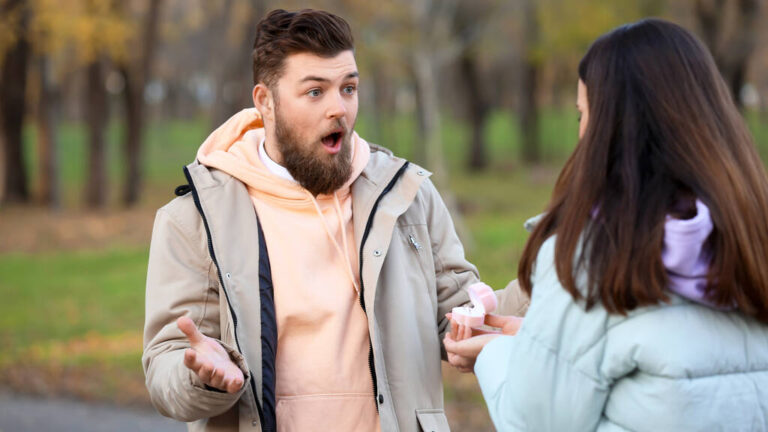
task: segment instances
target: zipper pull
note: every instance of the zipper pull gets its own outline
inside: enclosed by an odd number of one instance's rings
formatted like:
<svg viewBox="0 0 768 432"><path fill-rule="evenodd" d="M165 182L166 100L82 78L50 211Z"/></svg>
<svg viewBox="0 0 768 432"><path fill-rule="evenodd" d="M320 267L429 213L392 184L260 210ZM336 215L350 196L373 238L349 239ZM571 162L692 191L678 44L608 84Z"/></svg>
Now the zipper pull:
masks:
<svg viewBox="0 0 768 432"><path fill-rule="evenodd" d="M422 246L418 243L413 235L409 234L409 241L410 243L416 251L420 251L422 248Z"/></svg>

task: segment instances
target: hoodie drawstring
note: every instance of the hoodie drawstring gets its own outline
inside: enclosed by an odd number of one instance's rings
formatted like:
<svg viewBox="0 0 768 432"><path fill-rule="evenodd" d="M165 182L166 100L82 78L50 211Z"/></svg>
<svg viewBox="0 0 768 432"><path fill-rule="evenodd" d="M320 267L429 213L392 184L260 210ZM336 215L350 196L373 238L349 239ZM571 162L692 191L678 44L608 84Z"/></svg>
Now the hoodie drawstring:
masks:
<svg viewBox="0 0 768 432"><path fill-rule="evenodd" d="M334 206L339 222L339 227L342 234L343 250L339 245L335 237L332 233L326 221L318 202L312 194L307 191L308 194L322 222L328 236L339 254L343 256L346 263L346 268L348 276L353 285L355 292L359 295L358 283L354 275L349 257L349 251L345 227L343 221L343 215L336 191L333 195L334 201Z"/></svg>

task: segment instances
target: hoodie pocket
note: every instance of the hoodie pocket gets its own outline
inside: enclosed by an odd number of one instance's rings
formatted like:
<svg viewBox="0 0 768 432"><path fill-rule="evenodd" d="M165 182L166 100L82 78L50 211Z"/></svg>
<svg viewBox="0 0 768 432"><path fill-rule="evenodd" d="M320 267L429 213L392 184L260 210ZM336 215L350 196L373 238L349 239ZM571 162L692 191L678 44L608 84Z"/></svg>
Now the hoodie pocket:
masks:
<svg viewBox="0 0 768 432"><path fill-rule="evenodd" d="M416 414L421 430L425 432L449 432L450 428L443 409L417 409Z"/></svg>

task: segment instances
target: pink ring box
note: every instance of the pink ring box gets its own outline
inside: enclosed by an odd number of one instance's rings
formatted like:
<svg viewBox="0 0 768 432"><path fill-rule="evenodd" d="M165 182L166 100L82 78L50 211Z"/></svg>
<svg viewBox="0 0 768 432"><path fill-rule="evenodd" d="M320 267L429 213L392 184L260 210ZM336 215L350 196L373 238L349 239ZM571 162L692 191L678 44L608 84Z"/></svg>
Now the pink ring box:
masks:
<svg viewBox="0 0 768 432"><path fill-rule="evenodd" d="M485 314L492 312L497 308L497 298L492 288L486 284L481 282L477 282L469 286L467 290L473 306L471 307L466 306L456 307L452 309L452 319L459 323L473 328L483 326Z"/></svg>

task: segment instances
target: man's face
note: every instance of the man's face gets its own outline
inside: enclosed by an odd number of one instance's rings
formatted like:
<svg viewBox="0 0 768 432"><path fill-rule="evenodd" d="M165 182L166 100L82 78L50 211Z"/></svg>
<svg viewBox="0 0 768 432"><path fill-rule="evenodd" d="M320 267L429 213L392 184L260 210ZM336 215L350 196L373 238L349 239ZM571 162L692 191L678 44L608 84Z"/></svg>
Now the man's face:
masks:
<svg viewBox="0 0 768 432"><path fill-rule="evenodd" d="M279 161L300 184L314 195L332 193L343 185L351 175L351 158L352 148L351 135L356 119L358 104L357 88L359 78L353 51L344 51L334 57L326 58L307 53L292 54L286 58L283 73L272 90L275 104L274 129Z"/></svg>

